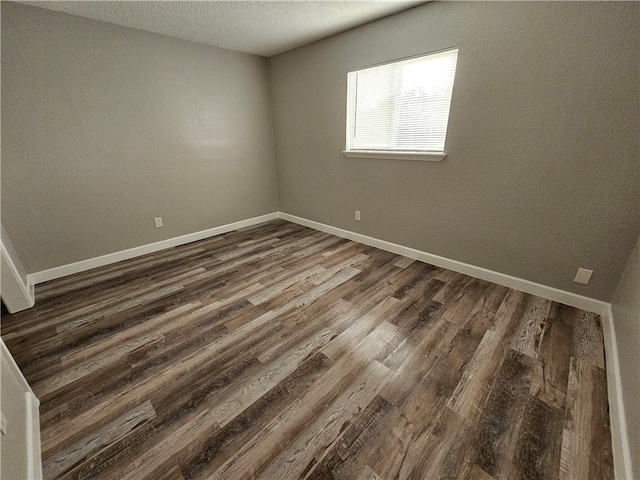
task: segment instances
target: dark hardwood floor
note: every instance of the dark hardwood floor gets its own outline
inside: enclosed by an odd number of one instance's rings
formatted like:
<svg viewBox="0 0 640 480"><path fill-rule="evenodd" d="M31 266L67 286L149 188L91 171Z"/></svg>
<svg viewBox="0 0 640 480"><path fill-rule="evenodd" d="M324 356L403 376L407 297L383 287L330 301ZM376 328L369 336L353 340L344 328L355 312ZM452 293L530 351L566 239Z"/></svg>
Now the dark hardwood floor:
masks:
<svg viewBox="0 0 640 480"><path fill-rule="evenodd" d="M613 471L601 318L596 315L283 221L274 221L37 286L37 304L32 310L2 317L2 336L41 401L41 439L44 478L138 479L471 479L613 479Z"/></svg>

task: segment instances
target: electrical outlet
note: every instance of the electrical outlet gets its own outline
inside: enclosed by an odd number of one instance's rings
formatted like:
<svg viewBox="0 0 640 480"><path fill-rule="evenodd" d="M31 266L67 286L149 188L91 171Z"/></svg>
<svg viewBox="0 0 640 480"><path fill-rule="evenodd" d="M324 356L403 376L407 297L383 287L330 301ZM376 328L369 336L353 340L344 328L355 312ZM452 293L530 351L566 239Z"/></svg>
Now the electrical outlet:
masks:
<svg viewBox="0 0 640 480"><path fill-rule="evenodd" d="M163 225L162 217L155 217L154 220L156 228L160 228L164 226Z"/></svg>
<svg viewBox="0 0 640 480"><path fill-rule="evenodd" d="M359 210L355 210L355 219L356 221L360 221L361 219L361 212Z"/></svg>
<svg viewBox="0 0 640 480"><path fill-rule="evenodd" d="M575 277L574 282L577 283L587 285L590 281L593 271L588 269L580 268L579 268Z"/></svg>

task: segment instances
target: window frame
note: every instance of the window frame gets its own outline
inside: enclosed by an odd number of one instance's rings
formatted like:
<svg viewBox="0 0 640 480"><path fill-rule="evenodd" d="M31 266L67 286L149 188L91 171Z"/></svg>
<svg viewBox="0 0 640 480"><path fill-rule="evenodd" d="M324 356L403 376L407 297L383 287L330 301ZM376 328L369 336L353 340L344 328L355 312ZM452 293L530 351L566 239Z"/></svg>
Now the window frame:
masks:
<svg viewBox="0 0 640 480"><path fill-rule="evenodd" d="M456 50L459 59L459 46L454 46L448 48L383 62L375 64L351 69L347 71L346 88L346 110L345 149L342 153L346 157L380 159L409 160L432 161L441 161L445 159L447 155L446 150L446 138L448 131L451 105L453 101L453 89L455 85L455 73L452 87L452 91L449 106L449 112L447 118L447 127L445 131L445 145L442 151L422 150L384 149L372 149L354 148L350 146L351 135L353 130L351 110L356 107L349 104L356 101L355 95L350 95L350 77L352 73L363 71L372 68L409 61L415 59L439 54ZM456 71L457 69L457 58L456 60Z"/></svg>

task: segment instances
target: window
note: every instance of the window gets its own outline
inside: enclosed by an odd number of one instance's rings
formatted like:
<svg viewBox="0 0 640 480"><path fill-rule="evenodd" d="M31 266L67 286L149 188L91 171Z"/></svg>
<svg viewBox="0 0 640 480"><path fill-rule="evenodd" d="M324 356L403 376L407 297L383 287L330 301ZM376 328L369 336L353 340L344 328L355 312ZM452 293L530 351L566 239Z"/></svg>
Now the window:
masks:
<svg viewBox="0 0 640 480"><path fill-rule="evenodd" d="M446 51L354 71L348 73L346 155L371 158L409 158L431 160L442 160L445 156L444 147L457 60L458 49Z"/></svg>

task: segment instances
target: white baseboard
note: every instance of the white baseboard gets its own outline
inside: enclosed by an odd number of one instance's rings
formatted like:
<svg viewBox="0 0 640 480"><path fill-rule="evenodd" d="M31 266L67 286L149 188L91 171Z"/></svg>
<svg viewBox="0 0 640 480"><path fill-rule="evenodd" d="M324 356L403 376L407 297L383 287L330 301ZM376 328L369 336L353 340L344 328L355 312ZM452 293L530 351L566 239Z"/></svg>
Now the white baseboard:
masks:
<svg viewBox="0 0 640 480"><path fill-rule="evenodd" d="M27 445L27 474L29 479L38 480L42 479L41 441L40 436L39 409L40 402L32 392L25 392L25 398L27 409L27 423L26 427Z"/></svg>
<svg viewBox="0 0 640 480"><path fill-rule="evenodd" d="M4 243L0 239L1 271L1 284L2 298L10 313L15 313L33 307L34 303L34 288L32 284L25 284L14 261Z"/></svg>
<svg viewBox="0 0 640 480"><path fill-rule="evenodd" d="M151 253L200 240L232 231L270 221L279 218L278 212L264 215L181 236L104 255L34 273L28 275L29 284L34 285L73 274Z"/></svg>
<svg viewBox="0 0 640 480"><path fill-rule="evenodd" d="M28 282L30 286L58 278L106 265L218 235L242 228L258 224L279 218L295 223L411 258L535 295L565 304L603 315L607 313L608 303L526 280L407 247L281 212L269 214L145 245L33 273L28 275Z"/></svg>
<svg viewBox="0 0 640 480"><path fill-rule="evenodd" d="M280 212L280 218L305 226L394 253L437 266L521 291L602 315L606 314L609 304L605 302L558 289L490 270L393 243L313 221L285 213Z"/></svg>
<svg viewBox="0 0 640 480"><path fill-rule="evenodd" d="M627 430L625 410L622 395L622 382L620 371L616 334L611 306L610 304L606 314L602 315L602 321L605 347L609 408L613 448L615 478L619 480L632 479L632 462Z"/></svg>

